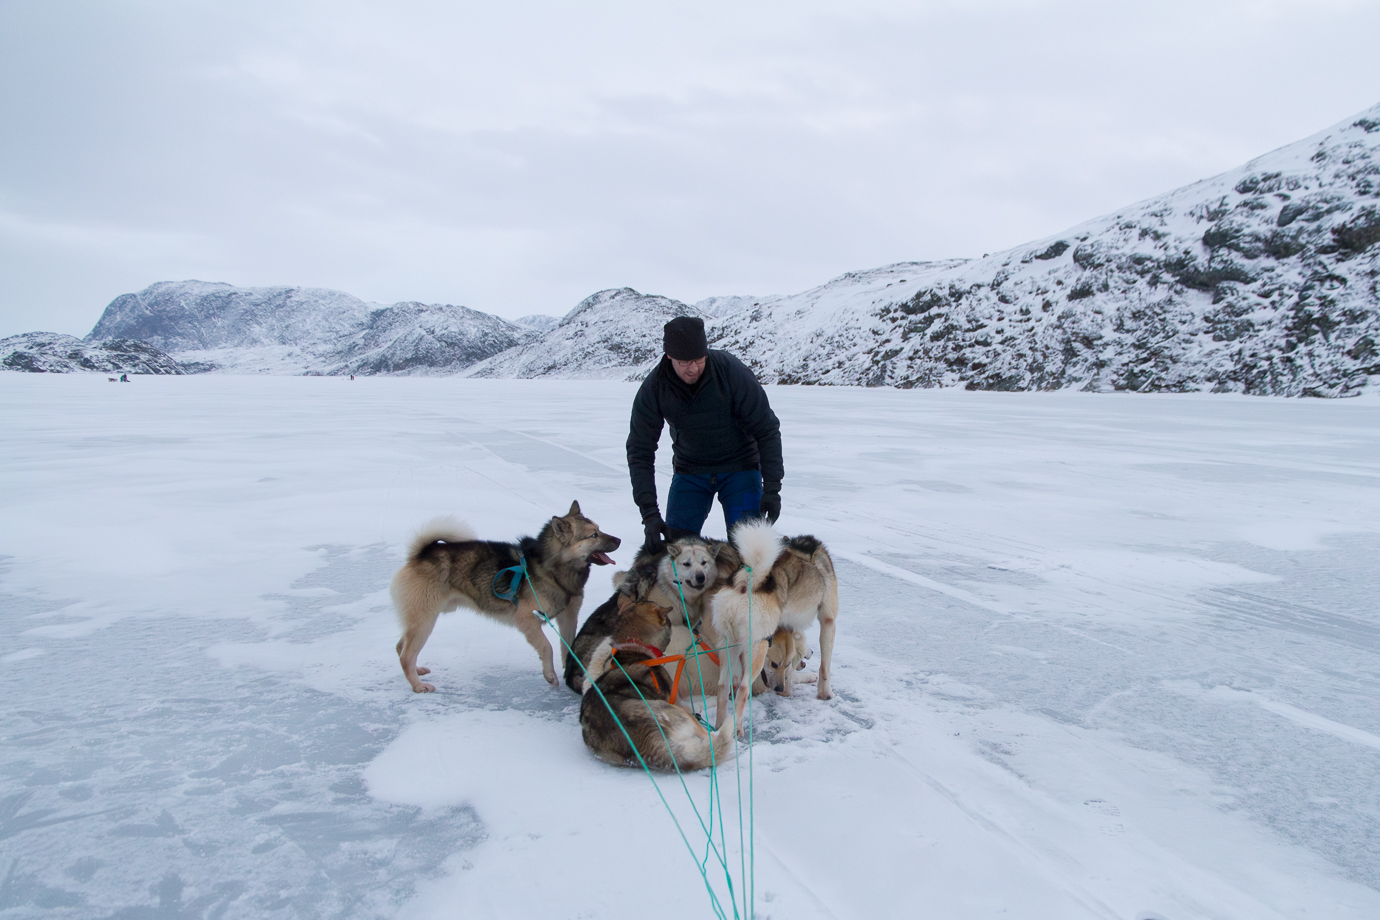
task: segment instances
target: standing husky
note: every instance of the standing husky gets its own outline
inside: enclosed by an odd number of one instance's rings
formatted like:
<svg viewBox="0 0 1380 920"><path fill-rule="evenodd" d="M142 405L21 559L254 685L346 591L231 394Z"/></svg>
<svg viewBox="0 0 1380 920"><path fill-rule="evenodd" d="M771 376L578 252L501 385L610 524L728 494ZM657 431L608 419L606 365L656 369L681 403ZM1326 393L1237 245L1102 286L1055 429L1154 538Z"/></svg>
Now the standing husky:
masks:
<svg viewBox="0 0 1380 920"><path fill-rule="evenodd" d="M589 679L584 682L580 713L583 740L603 761L615 765L637 766L640 758L649 768L666 771L704 769L723 762L730 754L734 737L730 728L711 733L687 711L668 702L671 678L665 666L644 664L659 657L672 632L666 608L644 602L626 606L611 635L601 641L590 656Z"/></svg>
<svg viewBox="0 0 1380 920"><path fill-rule="evenodd" d="M712 621L725 643L732 646L720 675L716 727L723 725L730 691L735 697L734 721L741 735L743 712L749 698L749 684L763 670L770 639L779 629L802 630L818 618L820 625L820 657L817 698L831 699L829 680L838 604L837 578L826 546L811 535L782 540L766 521L754 520L737 525L732 538L745 564L727 585L712 597Z"/></svg>
<svg viewBox="0 0 1380 920"><path fill-rule="evenodd" d="M389 590L404 631L396 647L404 674L415 692L433 692L435 687L418 679L431 669L417 666L417 658L440 614L464 606L516 627L537 651L545 679L554 686L558 683L550 646L536 612L540 610L557 623L565 645L574 639L576 622L591 564L613 564L607 553L619 548L620 539L601 533L597 524L583 516L576 501L565 516L551 518L536 537L523 537L517 544L478 540L466 526L447 519L432 522L412 541L406 562L394 576ZM525 565L525 578L520 571L503 571Z"/></svg>

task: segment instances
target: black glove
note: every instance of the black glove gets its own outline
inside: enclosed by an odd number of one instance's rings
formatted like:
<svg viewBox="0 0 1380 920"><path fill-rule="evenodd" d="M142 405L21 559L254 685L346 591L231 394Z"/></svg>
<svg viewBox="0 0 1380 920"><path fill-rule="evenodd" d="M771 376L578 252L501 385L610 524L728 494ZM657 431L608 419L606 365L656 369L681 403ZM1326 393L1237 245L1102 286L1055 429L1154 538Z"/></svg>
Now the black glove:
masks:
<svg viewBox="0 0 1380 920"><path fill-rule="evenodd" d="M654 510L643 516L645 540L643 547L643 552L650 555L654 555L661 552L664 548L664 536L666 529L665 523L658 511Z"/></svg>
<svg viewBox="0 0 1380 920"><path fill-rule="evenodd" d="M781 512L780 485L768 485L764 490L760 503L760 514L771 524L775 524L779 517Z"/></svg>

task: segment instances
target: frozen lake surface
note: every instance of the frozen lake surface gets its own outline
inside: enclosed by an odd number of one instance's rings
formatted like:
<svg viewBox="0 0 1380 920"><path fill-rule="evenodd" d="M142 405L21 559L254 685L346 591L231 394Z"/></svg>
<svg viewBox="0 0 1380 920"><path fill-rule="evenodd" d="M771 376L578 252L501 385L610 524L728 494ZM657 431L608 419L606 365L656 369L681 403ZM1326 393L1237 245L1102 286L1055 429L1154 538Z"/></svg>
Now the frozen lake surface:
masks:
<svg viewBox="0 0 1380 920"><path fill-rule="evenodd" d="M576 696L549 688L521 635L464 611L444 616L423 653L439 692L412 695L397 664L387 584L414 529L438 513L456 512L490 540L532 533L572 501L626 544L614 557L628 564L641 533L622 454L634 384L382 378L142 378L117 386L98 376L0 375L0 918L711 917L701 877L645 775L600 764L581 744ZM814 533L833 549L842 583L834 701L815 701L812 687L754 704L755 908L759 918L1380 918L1380 398L1329 401L1231 397L984 393L772 387L786 442L783 533ZM661 779L686 831L699 833L678 782ZM584 612L608 596L610 569L594 570ZM720 769L728 811L746 756ZM702 805L709 778L695 775L687 787ZM659 481L664 496L670 464L663 445ZM705 533L723 535L716 508Z"/></svg>

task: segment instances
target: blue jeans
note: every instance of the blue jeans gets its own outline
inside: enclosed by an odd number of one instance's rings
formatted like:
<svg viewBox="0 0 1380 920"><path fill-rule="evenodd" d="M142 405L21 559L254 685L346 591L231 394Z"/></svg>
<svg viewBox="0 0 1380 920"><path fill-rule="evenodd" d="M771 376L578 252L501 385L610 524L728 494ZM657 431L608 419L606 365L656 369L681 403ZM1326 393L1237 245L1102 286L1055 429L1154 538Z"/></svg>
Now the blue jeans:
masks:
<svg viewBox="0 0 1380 920"><path fill-rule="evenodd" d="M716 474L674 474L668 494L666 521L668 528L674 528L699 534L710 512L714 498L717 493L723 512L728 536L739 519L759 515L763 488L760 471L752 470Z"/></svg>

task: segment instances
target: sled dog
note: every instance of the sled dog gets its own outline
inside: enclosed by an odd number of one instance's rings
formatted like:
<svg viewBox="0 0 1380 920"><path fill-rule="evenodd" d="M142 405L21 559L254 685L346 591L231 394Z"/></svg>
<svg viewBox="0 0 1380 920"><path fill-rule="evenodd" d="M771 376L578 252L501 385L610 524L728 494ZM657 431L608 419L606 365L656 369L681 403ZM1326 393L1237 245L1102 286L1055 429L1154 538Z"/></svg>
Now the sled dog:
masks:
<svg viewBox="0 0 1380 920"><path fill-rule="evenodd" d="M725 584L740 564L735 549L727 542L706 540L696 535L687 535L669 541L662 552L654 554L640 553L628 571L615 573L612 581L618 590L635 598L650 600L659 605L673 607L672 623L693 626L701 619L703 600L716 588ZM691 620L686 623L686 612Z"/></svg>
<svg viewBox="0 0 1380 920"><path fill-rule="evenodd" d="M621 592L616 592L585 620L571 646L575 654L566 656L564 678L568 687L577 694L584 691L585 673L595 649L603 640L612 638L615 642L636 639L636 634L620 635L619 629L634 627L645 620L655 622L662 616L669 617L672 613L672 607L657 605L654 601L638 600Z"/></svg>
<svg viewBox="0 0 1380 920"><path fill-rule="evenodd" d="M566 516L552 517L535 537L524 537L517 543L480 541L468 527L449 518L429 523L411 543L406 561L392 579L390 593L404 632L396 647L404 674L415 692L433 692L434 686L419 679L431 670L417 666L417 658L440 614L463 606L518 628L541 658L543 675L554 687L558 683L549 642L543 633L538 608L555 622L566 644L574 639L576 622L591 564L613 564L607 553L617 549L621 540L601 532L597 524L582 515L578 502L573 502ZM503 571L525 565L525 577L521 571Z"/></svg>
<svg viewBox="0 0 1380 920"><path fill-rule="evenodd" d="M767 522L755 519L737 525L732 537L744 564L728 585L715 593L711 601L712 622L723 643L730 646L720 674L715 727L723 725L730 693L735 697L734 723L742 733L742 719L751 680L764 669L770 639L781 628L799 632L818 618L820 625L820 657L817 698L831 699L829 680L838 605L837 578L825 544L808 535L782 540Z"/></svg>
<svg viewBox="0 0 1380 920"><path fill-rule="evenodd" d="M809 683L817 680L817 675L812 674L807 677L798 677L797 672L803 670L813 653L803 633L797 630L781 627L773 636L769 644L763 669L759 677L766 687L780 695L790 697L794 682Z"/></svg>
<svg viewBox="0 0 1380 920"><path fill-rule="evenodd" d="M668 701L672 679L665 666L644 664L660 657L672 631L667 608L644 602L628 604L613 627L613 635L603 638L590 654L589 677L584 683L580 712L581 733L587 746L606 763L621 766L639 766L638 754L650 769L666 771L703 769L723 762L730 754L733 742L732 727L710 733L694 716Z"/></svg>

